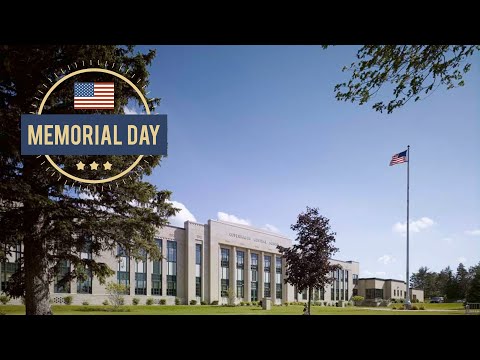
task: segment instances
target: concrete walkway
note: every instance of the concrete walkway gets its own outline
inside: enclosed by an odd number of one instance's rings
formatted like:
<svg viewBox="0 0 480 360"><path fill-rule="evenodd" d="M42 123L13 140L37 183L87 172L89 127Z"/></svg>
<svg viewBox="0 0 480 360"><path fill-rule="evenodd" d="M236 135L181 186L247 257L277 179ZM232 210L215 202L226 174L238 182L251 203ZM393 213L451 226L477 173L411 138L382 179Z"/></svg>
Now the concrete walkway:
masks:
<svg viewBox="0 0 480 360"><path fill-rule="evenodd" d="M465 312L465 309L427 309L423 310L410 310L408 311L425 312L450 312L452 311ZM358 309L367 310L387 311L388 310L392 311L403 312L407 311L408 310L403 310L393 309L382 307L357 307Z"/></svg>

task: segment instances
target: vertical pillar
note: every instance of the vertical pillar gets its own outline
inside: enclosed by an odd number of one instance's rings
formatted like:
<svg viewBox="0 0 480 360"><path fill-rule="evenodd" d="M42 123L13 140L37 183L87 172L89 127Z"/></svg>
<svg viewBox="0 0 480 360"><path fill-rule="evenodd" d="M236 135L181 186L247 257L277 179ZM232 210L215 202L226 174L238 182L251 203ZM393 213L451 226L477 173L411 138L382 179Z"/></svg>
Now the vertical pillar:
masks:
<svg viewBox="0 0 480 360"><path fill-rule="evenodd" d="M244 265L244 285L245 301L247 302L251 302L251 275L250 277L251 271L251 254L250 249L246 249Z"/></svg>
<svg viewBox="0 0 480 360"><path fill-rule="evenodd" d="M229 268L229 292L230 290L234 292L235 301L236 303L236 296L237 298L236 289L236 247L232 246L230 251Z"/></svg>
<svg viewBox="0 0 480 360"><path fill-rule="evenodd" d="M259 269L259 274L258 280L259 278L258 285L258 299L259 301L263 299L264 295L264 280L265 282L264 275L264 256L265 254L262 250L259 255L258 267Z"/></svg>
<svg viewBox="0 0 480 360"><path fill-rule="evenodd" d="M161 239L162 243L162 262L161 260L162 274L161 278L162 286L162 296L166 296L167 294L167 271L168 267L167 260L167 250L168 252L167 246L167 242L165 239Z"/></svg>
<svg viewBox="0 0 480 360"><path fill-rule="evenodd" d="M273 306L276 302L276 255L272 253L271 256L270 276L271 277L270 282L271 280L271 296L272 304Z"/></svg>

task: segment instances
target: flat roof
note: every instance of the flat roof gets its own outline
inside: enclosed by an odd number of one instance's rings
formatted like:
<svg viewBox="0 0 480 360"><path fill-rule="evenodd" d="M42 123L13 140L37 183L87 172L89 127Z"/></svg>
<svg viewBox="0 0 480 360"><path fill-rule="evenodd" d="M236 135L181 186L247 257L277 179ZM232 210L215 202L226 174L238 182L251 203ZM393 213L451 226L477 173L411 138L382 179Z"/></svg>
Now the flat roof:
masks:
<svg viewBox="0 0 480 360"><path fill-rule="evenodd" d="M373 280L390 281L405 283L406 285L406 282L402 280L392 279L385 279L374 277L370 277L372 278L360 278L357 280Z"/></svg>

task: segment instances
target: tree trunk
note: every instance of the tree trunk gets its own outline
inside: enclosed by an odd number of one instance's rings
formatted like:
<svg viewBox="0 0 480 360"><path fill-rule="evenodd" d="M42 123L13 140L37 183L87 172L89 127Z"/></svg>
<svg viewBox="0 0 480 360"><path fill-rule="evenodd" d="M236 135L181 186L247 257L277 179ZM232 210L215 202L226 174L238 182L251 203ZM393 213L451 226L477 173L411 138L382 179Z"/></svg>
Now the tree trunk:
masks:
<svg viewBox="0 0 480 360"><path fill-rule="evenodd" d="M312 287L309 287L308 302L308 315L310 315L311 304L311 300L313 289Z"/></svg>
<svg viewBox="0 0 480 360"><path fill-rule="evenodd" d="M23 243L24 245L24 260L25 282L25 295L26 315L52 315L50 302L48 266L47 253L45 242L39 234L42 222L41 217L37 216L27 217L25 224L27 229L31 229ZM29 222L37 220L34 224Z"/></svg>

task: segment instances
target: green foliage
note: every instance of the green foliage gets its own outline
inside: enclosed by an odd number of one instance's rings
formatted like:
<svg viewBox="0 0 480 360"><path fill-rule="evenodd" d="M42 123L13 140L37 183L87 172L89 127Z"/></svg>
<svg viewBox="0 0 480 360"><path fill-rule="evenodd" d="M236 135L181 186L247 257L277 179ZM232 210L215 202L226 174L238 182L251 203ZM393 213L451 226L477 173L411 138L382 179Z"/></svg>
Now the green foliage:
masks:
<svg viewBox="0 0 480 360"><path fill-rule="evenodd" d="M136 306L140 303L140 299L135 297L135 298L132 299L132 305Z"/></svg>
<svg viewBox="0 0 480 360"><path fill-rule="evenodd" d="M364 301L364 297L362 296L357 295L352 297L352 301L354 301L356 303L360 303Z"/></svg>
<svg viewBox="0 0 480 360"><path fill-rule="evenodd" d="M411 307L411 310L418 310L418 307L414 305Z"/></svg>
<svg viewBox="0 0 480 360"><path fill-rule="evenodd" d="M285 306L289 306L289 303L288 302L284 302L283 305Z"/></svg>
<svg viewBox="0 0 480 360"><path fill-rule="evenodd" d="M259 301L258 302L258 306L262 307L263 305L263 301L261 300Z"/></svg>
<svg viewBox="0 0 480 360"><path fill-rule="evenodd" d="M207 305L209 304L205 301L201 301L201 305Z"/></svg>
<svg viewBox="0 0 480 360"><path fill-rule="evenodd" d="M218 300L215 300L211 302L211 305L218 305Z"/></svg>
<svg viewBox="0 0 480 360"><path fill-rule="evenodd" d="M308 301L308 312L310 315L310 307L313 290L320 290L333 281L331 273L341 267L338 264L332 265L329 260L338 250L334 245L336 233L332 232L328 221L330 220L320 214L318 208L313 208L307 207L305 212L298 215L296 223L291 225L291 229L297 233L296 239L297 243L290 247L277 246L278 251L282 254L286 261L285 282L297 287L297 292L301 292L307 289L309 294Z"/></svg>
<svg viewBox="0 0 480 360"><path fill-rule="evenodd" d="M118 307L108 306L108 303L105 304L105 302L102 304L106 306L102 307L98 306L85 306L77 309L74 311L85 312L131 312L131 309L127 307L120 308Z"/></svg>
<svg viewBox="0 0 480 360"><path fill-rule="evenodd" d="M73 301L73 297L70 295L66 296L63 299L65 304L67 305L71 305Z"/></svg>
<svg viewBox="0 0 480 360"><path fill-rule="evenodd" d="M419 309L421 310L425 310L425 307L424 306L420 306Z"/></svg>
<svg viewBox="0 0 480 360"><path fill-rule="evenodd" d="M84 301L83 300L82 305L87 306L89 305L89 302L88 301Z"/></svg>
<svg viewBox="0 0 480 360"><path fill-rule="evenodd" d="M397 308L394 306L392 306L391 309L394 310Z"/></svg>
<svg viewBox="0 0 480 360"><path fill-rule="evenodd" d="M104 300L102 303L102 305L107 306L109 305L109 301L108 300Z"/></svg>
<svg viewBox="0 0 480 360"><path fill-rule="evenodd" d="M20 115L36 111L32 104L39 105L35 98L40 96L39 90L48 91L41 85L51 86L49 79L61 78L61 74L76 69L74 62L80 67L92 59L98 59L101 67L136 75L138 89L146 96L149 76L148 68L155 56L155 51L140 52L133 46L99 45L0 45L0 52L0 178L0 242L7 251L22 241L24 248L24 256L6 291L12 297L26 296L27 302L27 314L49 314L49 284L61 261L68 260L72 269L63 277L65 282L84 275L86 266L101 282L114 273L107 264L98 260L104 251L113 250L120 244L135 259L145 250L151 259L159 259L161 255L154 241L156 228L166 225L169 217L178 212L169 201L171 193L157 188L144 180L161 161L161 156L151 156L121 181L115 191L99 186L72 187L72 183L62 176L59 182L53 172L47 172L43 157L22 156L20 150ZM124 106L131 101L141 102L133 88L109 74L85 73L67 80L49 96L44 108L44 113L54 114L71 113L90 113L86 110L73 110L73 83L79 81L115 81L115 109L97 113L122 114ZM98 156L52 156L57 165L68 172L75 173L76 163L98 161ZM117 170L124 169L131 164L136 156L101 156L102 160L114 163ZM87 259L81 259L80 250L88 246L93 256ZM85 177L105 177L109 174L100 168L95 174L84 174ZM159 104L159 100L146 98L151 111ZM0 261L8 254L1 253Z"/></svg>
<svg viewBox="0 0 480 360"><path fill-rule="evenodd" d="M480 303L480 268L478 268L475 273L474 277L471 281L467 294L466 298L467 302L474 303Z"/></svg>
<svg viewBox="0 0 480 360"><path fill-rule="evenodd" d="M240 306L245 306L245 302L243 301L241 301L240 304Z"/></svg>
<svg viewBox="0 0 480 360"><path fill-rule="evenodd" d="M111 303L114 308L118 308L119 306L124 305L124 299L123 294L125 294L128 290L126 286L125 285L114 282L109 282L106 286L105 288L107 293L108 298L108 302Z"/></svg>
<svg viewBox="0 0 480 360"><path fill-rule="evenodd" d="M245 305L247 306L251 306L251 302L246 302Z"/></svg>
<svg viewBox="0 0 480 360"><path fill-rule="evenodd" d="M153 305L154 301L152 298L148 298L146 301L146 305Z"/></svg>
<svg viewBox="0 0 480 360"><path fill-rule="evenodd" d="M192 305L197 305L197 300L190 300L189 304Z"/></svg>
<svg viewBox="0 0 480 360"><path fill-rule="evenodd" d="M2 305L6 305L10 301L10 297L6 295L0 295L0 302Z"/></svg>
<svg viewBox="0 0 480 360"><path fill-rule="evenodd" d="M404 307L403 306L399 306L397 310L404 310Z"/></svg>
<svg viewBox="0 0 480 360"><path fill-rule="evenodd" d="M175 299L175 305L180 305L181 303L181 299L177 297Z"/></svg>
<svg viewBox="0 0 480 360"><path fill-rule="evenodd" d="M374 103L372 107L377 111L390 113L395 109L403 106L412 99L417 101L428 96L439 87L450 89L464 85L464 75L471 69L471 63L467 61L476 51L480 50L480 46L474 45L364 45L357 53L357 61L342 69L352 74L350 80L336 85L334 90L336 94L336 100L356 102L360 105L365 104L378 94L380 88L393 88L393 97L387 102L381 101Z"/></svg>
<svg viewBox="0 0 480 360"><path fill-rule="evenodd" d="M166 305L166 299L160 299L160 300L159 304L162 305Z"/></svg>
<svg viewBox="0 0 480 360"><path fill-rule="evenodd" d="M325 306L327 306L328 302L326 301L324 301L323 304Z"/></svg>

